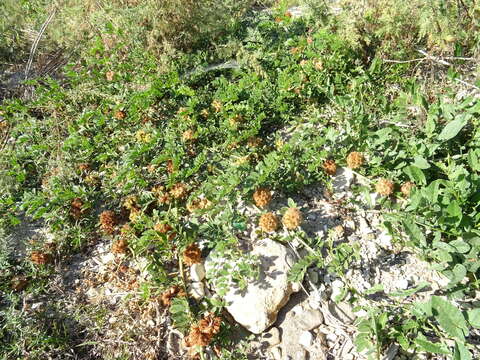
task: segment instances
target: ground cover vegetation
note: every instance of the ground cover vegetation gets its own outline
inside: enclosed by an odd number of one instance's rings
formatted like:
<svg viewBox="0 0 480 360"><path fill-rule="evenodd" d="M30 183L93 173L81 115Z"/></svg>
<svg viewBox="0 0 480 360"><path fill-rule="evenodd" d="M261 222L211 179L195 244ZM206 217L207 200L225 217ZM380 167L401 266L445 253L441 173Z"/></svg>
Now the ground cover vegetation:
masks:
<svg viewBox="0 0 480 360"><path fill-rule="evenodd" d="M134 258L146 258L151 279L140 286L145 304L159 295L170 309L175 326L186 335L187 345L203 356L203 347L212 343L223 349L218 358L243 358L231 346L231 325L222 320L222 301L215 299L200 303L187 299L183 269L201 261L210 249L217 249L224 257L240 264L211 275L222 285L233 279L243 287L255 274L255 259L238 249L237 234L253 222L264 234L286 243L298 235L311 251L292 268L291 279L301 279L310 265L320 266L341 277L355 248L332 249L331 240L306 238L300 228L301 214L293 202L279 214L268 211L272 191L293 195L306 186L319 182L329 189L332 176L340 165L351 168L370 183L355 190L365 196L365 206L380 212L398 248L407 248L451 280L447 287L424 303L402 301L422 286L389 296L389 300L366 308L366 315L357 321L357 348L375 360L394 342L408 355L426 353L453 359L472 359L479 346L480 310L477 303L480 290L480 109L478 73L480 3L474 0L454 1L338 1L334 5L344 10L333 11L330 4L312 1L306 16L291 16L288 3L152 1L79 2L5 1L0 6L8 15L0 21L0 55L4 66L27 58L33 35L21 31L39 28L52 11L58 12L42 38L38 56L48 57L60 48L73 55L57 77L40 77L26 83L36 91L31 98L12 97L0 104L0 233L4 239L28 217L42 222L52 236L48 242L30 241L21 257L17 256L18 244L0 242L0 358L9 359L65 358L72 348L77 358L87 358L93 347L81 319L93 316L88 307L68 315L52 299L45 308L27 316L21 307L25 297L46 297L57 265L83 253L102 237L112 242L112 251ZM254 203L264 212L257 218L244 218L235 207L239 201ZM380 194L379 204L368 204L371 191ZM288 229L288 237L280 236L279 228ZM347 289L355 297L370 296ZM295 129L291 136L284 136L286 129ZM106 350L103 358L116 358Z"/></svg>

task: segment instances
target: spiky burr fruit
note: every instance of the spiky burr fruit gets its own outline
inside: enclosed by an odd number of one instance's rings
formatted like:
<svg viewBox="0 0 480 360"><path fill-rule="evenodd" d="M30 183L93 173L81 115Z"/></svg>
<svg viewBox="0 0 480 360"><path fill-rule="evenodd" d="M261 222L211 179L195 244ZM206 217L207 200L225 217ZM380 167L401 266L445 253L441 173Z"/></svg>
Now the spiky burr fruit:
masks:
<svg viewBox="0 0 480 360"><path fill-rule="evenodd" d="M181 183L176 183L170 190L170 194L173 198L177 199L181 199L186 197L188 193L187 187L185 184Z"/></svg>
<svg viewBox="0 0 480 360"><path fill-rule="evenodd" d="M122 237L113 243L111 248L111 252L117 254L126 254L128 250L128 241L124 238Z"/></svg>
<svg viewBox="0 0 480 360"><path fill-rule="evenodd" d="M30 260L37 265L43 265L48 264L52 262L52 258L51 255L40 251L33 251L30 255Z"/></svg>
<svg viewBox="0 0 480 360"><path fill-rule="evenodd" d="M363 165L364 161L364 157L362 153L358 152L352 152L348 154L347 159L347 166L352 169L354 169L358 168Z"/></svg>
<svg viewBox="0 0 480 360"><path fill-rule="evenodd" d="M291 230L296 228L301 225L302 219L302 215L299 209L295 207L287 209L287 210L283 216L282 221L283 225L288 229Z"/></svg>
<svg viewBox="0 0 480 360"><path fill-rule="evenodd" d="M270 202L272 198L271 193L269 189L264 187L259 187L253 194L253 199L256 205L259 207L263 208L267 206Z"/></svg>
<svg viewBox="0 0 480 360"><path fill-rule="evenodd" d="M188 245L183 252L183 262L188 266L201 262L201 251L197 244L195 243L191 243L193 244Z"/></svg>
<svg viewBox="0 0 480 360"><path fill-rule="evenodd" d="M258 137L254 136L253 136L247 139L247 145L252 148L256 148L260 146L262 143L262 139Z"/></svg>
<svg viewBox="0 0 480 360"><path fill-rule="evenodd" d="M334 160L326 160L323 164L323 168L326 173L333 176L336 174L337 170L337 166Z"/></svg>
<svg viewBox="0 0 480 360"><path fill-rule="evenodd" d="M108 234L113 234L115 225L116 225L117 221L115 213L113 211L107 210L109 211L103 211L100 215L100 226L103 231Z"/></svg>
<svg viewBox="0 0 480 360"><path fill-rule="evenodd" d="M87 163L82 163L78 165L78 169L82 172L87 172L91 170L91 168L89 164Z"/></svg>
<svg viewBox="0 0 480 360"><path fill-rule="evenodd" d="M174 285L161 294L161 298L162 304L165 306L170 306L173 297L181 297L186 296L185 292L178 286Z"/></svg>
<svg viewBox="0 0 480 360"><path fill-rule="evenodd" d="M72 200L70 208L70 214L74 219L78 219L82 216L83 212L83 203L81 199L80 198L76 198Z"/></svg>
<svg viewBox="0 0 480 360"><path fill-rule="evenodd" d="M262 214L259 221L259 225L262 231L267 232L274 232L278 227L278 220L275 214L271 213L265 213L263 214Z"/></svg>
<svg viewBox="0 0 480 360"><path fill-rule="evenodd" d="M124 111L120 110L116 112L114 116L117 120L122 120L126 117L126 113Z"/></svg>
<svg viewBox="0 0 480 360"><path fill-rule="evenodd" d="M171 174L175 171L175 169L174 165L173 160L169 159L168 161L167 159L166 168L168 173Z"/></svg>
<svg viewBox="0 0 480 360"><path fill-rule="evenodd" d="M15 291L22 291L28 284L28 279L27 277L22 275L20 275L13 277L11 280L11 288Z"/></svg>
<svg viewBox="0 0 480 360"><path fill-rule="evenodd" d="M188 348L194 348L199 346L201 347L209 345L215 335L220 331L221 319L220 317L217 317L213 314L209 314L204 318L199 321L198 324L194 324L192 325L188 335L184 339L184 345Z"/></svg>
<svg viewBox="0 0 480 360"><path fill-rule="evenodd" d="M132 195L130 195L126 197L123 203L123 205L126 209L130 210L134 208L137 208L137 200L136 196Z"/></svg>
<svg viewBox="0 0 480 360"><path fill-rule="evenodd" d="M415 185L413 182L406 182L401 186L401 191L402 193L405 197L409 197L412 189L416 186Z"/></svg>
<svg viewBox="0 0 480 360"><path fill-rule="evenodd" d="M195 135L193 130L190 129L183 132L182 137L183 141L190 141L194 140Z"/></svg>
<svg viewBox="0 0 480 360"><path fill-rule="evenodd" d="M394 183L387 179L383 178L377 182L376 187L376 192L381 195L384 196L389 196L393 193L394 189Z"/></svg>
<svg viewBox="0 0 480 360"><path fill-rule="evenodd" d="M217 113L221 111L222 107L222 103L220 101L216 100L215 100L212 102L212 106Z"/></svg>

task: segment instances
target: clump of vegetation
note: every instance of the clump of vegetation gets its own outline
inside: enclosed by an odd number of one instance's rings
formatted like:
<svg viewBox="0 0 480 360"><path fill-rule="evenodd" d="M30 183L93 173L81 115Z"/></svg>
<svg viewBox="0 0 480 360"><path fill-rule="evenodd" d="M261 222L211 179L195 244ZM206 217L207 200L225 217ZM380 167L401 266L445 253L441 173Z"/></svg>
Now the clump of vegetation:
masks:
<svg viewBox="0 0 480 360"><path fill-rule="evenodd" d="M36 94L32 99L12 98L0 104L0 233L6 236L22 221L20 214L41 221L51 235L50 241L34 239L19 256L5 243L0 250L0 289L8 295L1 305L0 343L6 358L17 358L28 352L38 357L56 356L80 341L60 336L57 322L43 329L18 313L22 296L47 295L54 264L80 253L106 235L112 257L145 259L150 277L139 285L143 302L160 300L186 338L187 346L200 354L207 345L220 344L229 349L228 325L219 318L224 303L214 298L199 303L187 295L184 267L200 264L209 251L222 260L207 275L223 295L232 283L243 289L256 274L256 259L243 252L239 242L248 228L261 229L257 235L287 242L295 238L311 252L292 267L291 278L299 282L312 264L341 277L360 255L354 247L337 240L346 234L340 226L321 239L311 239L301 229L303 213L292 201L280 212L272 206L272 194L294 194L312 183L328 187L340 164L367 181L358 188L358 196L375 191L382 196L375 205L384 216L384 226L400 246L407 247L451 280L440 294L421 304L394 300L423 289L420 285L406 294L387 294L390 303L369 306L358 323L357 347L377 359L392 343L398 343L407 355L425 351L470 360L475 345L470 336L480 327L477 309L455 308L453 301L474 296L479 289L480 115L477 84L460 80L457 68L478 52L478 4L474 1L420 2L339 2L343 11L326 23L314 16L293 17L284 2L267 11L249 11L255 2L151 0L117 2L19 3L6 1L2 6L10 12L25 10L28 15L18 26L0 19L0 28L10 35L1 40L0 49L29 47L14 36L22 26L37 27L56 5L58 12L43 40L65 48L81 39L80 58L62 69L62 81L46 77L33 82ZM419 45L438 56L447 55L452 65L443 75L441 89L411 76L415 62L384 62L385 56L409 57ZM265 213L247 216L236 206L253 203ZM36 337L48 344L34 350ZM166 56L160 67L159 52ZM354 293L354 299L369 294ZM280 221L287 231L279 232Z"/></svg>

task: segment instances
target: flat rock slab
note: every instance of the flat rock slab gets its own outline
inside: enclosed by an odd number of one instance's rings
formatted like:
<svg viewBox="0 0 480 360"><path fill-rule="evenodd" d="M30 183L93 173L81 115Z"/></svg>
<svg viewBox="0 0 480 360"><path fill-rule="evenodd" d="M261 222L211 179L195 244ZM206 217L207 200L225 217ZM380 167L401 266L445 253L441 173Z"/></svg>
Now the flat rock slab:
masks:
<svg viewBox="0 0 480 360"><path fill-rule="evenodd" d="M235 320L252 333L259 334L275 322L278 312L288 301L292 293L296 290L287 279L288 271L294 262L295 256L292 251L285 246L268 238L260 240L254 244L251 254L257 256L260 262L259 269L259 276L258 280L253 281L247 285L246 289L241 290L232 286L227 292L224 298L227 305L226 308ZM216 265L212 263L214 257L209 257L206 261L207 273L209 267Z"/></svg>

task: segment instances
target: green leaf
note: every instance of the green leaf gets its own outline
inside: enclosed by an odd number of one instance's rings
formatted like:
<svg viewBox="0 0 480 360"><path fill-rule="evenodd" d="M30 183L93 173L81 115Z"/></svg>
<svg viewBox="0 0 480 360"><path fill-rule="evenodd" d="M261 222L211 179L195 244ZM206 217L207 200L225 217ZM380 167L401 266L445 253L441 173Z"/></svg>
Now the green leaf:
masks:
<svg viewBox="0 0 480 360"><path fill-rule="evenodd" d="M457 239L457 240L452 241L448 244L453 247L454 247L457 252L463 254L468 253L468 252L471 248L471 246L461 239Z"/></svg>
<svg viewBox="0 0 480 360"><path fill-rule="evenodd" d="M455 350L453 358L455 360L471 360L472 358L470 351L466 348L465 344L457 341L455 343Z"/></svg>
<svg viewBox="0 0 480 360"><path fill-rule="evenodd" d="M461 282L465 277L467 272L466 267L461 264L456 264L452 271L451 283L454 284Z"/></svg>
<svg viewBox="0 0 480 360"><path fill-rule="evenodd" d="M442 329L449 335L454 338L463 340L468 331L467 325L461 311L449 302L437 296L432 296L432 307L434 311L435 316Z"/></svg>
<svg viewBox="0 0 480 360"><path fill-rule="evenodd" d="M446 346L444 344L440 343L434 343L428 340L421 334L419 334L415 340L415 344L418 345L421 351L425 351L430 353L443 354L450 354L450 352Z"/></svg>
<svg viewBox="0 0 480 360"><path fill-rule="evenodd" d="M403 170L406 175L409 176L410 180L418 184L426 184L426 179L424 174L422 170L416 166L411 165L404 168Z"/></svg>
<svg viewBox="0 0 480 360"><path fill-rule="evenodd" d="M425 236L424 235L419 227L414 223L409 220L405 219L402 221L404 226L405 231L410 238L416 243L423 245L421 246L425 246L427 245Z"/></svg>
<svg viewBox="0 0 480 360"><path fill-rule="evenodd" d="M430 283L426 282L422 282L414 288L406 290L400 290L389 294L390 296L399 297L406 297L411 295L421 290L430 285Z"/></svg>
<svg viewBox="0 0 480 360"><path fill-rule="evenodd" d="M421 169L426 169L430 168L430 165L426 159L421 156L418 156L418 155L414 157L414 161L412 165L417 167Z"/></svg>
<svg viewBox="0 0 480 360"><path fill-rule="evenodd" d="M448 123L441 132L438 137L438 140L442 141L446 141L451 139L455 137L467 123L468 121L464 118L459 118L461 119L456 119Z"/></svg>
<svg viewBox="0 0 480 360"><path fill-rule="evenodd" d="M468 321L472 327L479 328L480 328L480 307L479 309L475 309L467 311L467 317Z"/></svg>
<svg viewBox="0 0 480 360"><path fill-rule="evenodd" d="M468 154L468 162L473 171L480 171L480 149L471 149Z"/></svg>

